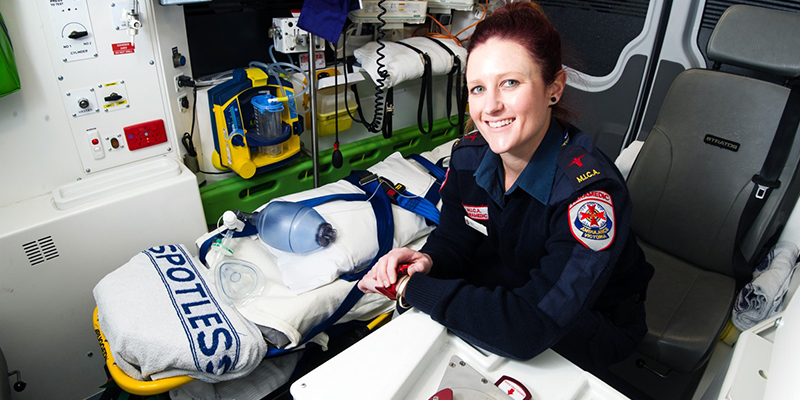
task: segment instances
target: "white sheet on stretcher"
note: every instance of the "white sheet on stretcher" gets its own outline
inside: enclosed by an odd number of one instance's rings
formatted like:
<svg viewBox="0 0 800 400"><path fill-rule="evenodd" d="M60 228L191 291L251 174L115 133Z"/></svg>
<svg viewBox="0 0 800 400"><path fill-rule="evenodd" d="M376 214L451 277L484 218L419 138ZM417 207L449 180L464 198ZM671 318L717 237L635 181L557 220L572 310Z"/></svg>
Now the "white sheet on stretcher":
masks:
<svg viewBox="0 0 800 400"><path fill-rule="evenodd" d="M378 251L374 214L368 203L336 201L314 208L340 232L340 238L327 248L302 256L270 249L255 236L234 239L232 248L235 257L247 260L260 267L267 279L266 285L261 294L235 307L243 316L257 325L265 336L276 348L293 348L299 344L304 334L335 311L356 283L336 278L344 271L368 263ZM369 170L398 183L405 184L410 192L423 194L434 181L425 169L395 153ZM421 217L393 205L395 224L394 245L405 246L417 239L424 238L431 230ZM339 322L370 319L393 308L394 304L379 294L366 294ZM284 197L287 201L316 197L333 189L355 192L360 191L345 181L341 181L315 189ZM435 162L449 154L452 143L448 143L421 155ZM287 274L289 283L301 284L304 278L313 283L311 289L293 290L287 283ZM353 223L358 232L354 233L356 240L350 240L346 223ZM314 341L325 346L328 337L321 333ZM365 232L363 226L370 225L371 221L371 227ZM345 211L358 210L357 215ZM198 239L198 244L204 242L205 237Z"/></svg>

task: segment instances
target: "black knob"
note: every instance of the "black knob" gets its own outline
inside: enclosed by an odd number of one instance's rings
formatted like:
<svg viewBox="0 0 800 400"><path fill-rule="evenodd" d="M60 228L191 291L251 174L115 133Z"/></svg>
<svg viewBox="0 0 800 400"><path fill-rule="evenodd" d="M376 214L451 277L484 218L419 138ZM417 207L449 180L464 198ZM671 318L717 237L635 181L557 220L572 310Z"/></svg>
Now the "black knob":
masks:
<svg viewBox="0 0 800 400"><path fill-rule="evenodd" d="M338 169L342 167L343 163L343 157L341 152L339 149L335 149L332 155L332 164L334 167Z"/></svg>
<svg viewBox="0 0 800 400"><path fill-rule="evenodd" d="M108 102L117 101L121 99L123 97L115 92L112 92L112 93L105 97L104 98L105 101Z"/></svg>
<svg viewBox="0 0 800 400"><path fill-rule="evenodd" d="M73 31L68 34L68 38L73 39L78 39L89 35L87 31Z"/></svg>
<svg viewBox="0 0 800 400"><path fill-rule="evenodd" d="M27 384L26 382L22 381L18 381L13 384L13 389L17 392L21 392L26 388Z"/></svg>
<svg viewBox="0 0 800 400"><path fill-rule="evenodd" d="M90 104L88 100L89 99L83 98L79 100L78 104L81 109L85 109L89 107L90 105Z"/></svg>

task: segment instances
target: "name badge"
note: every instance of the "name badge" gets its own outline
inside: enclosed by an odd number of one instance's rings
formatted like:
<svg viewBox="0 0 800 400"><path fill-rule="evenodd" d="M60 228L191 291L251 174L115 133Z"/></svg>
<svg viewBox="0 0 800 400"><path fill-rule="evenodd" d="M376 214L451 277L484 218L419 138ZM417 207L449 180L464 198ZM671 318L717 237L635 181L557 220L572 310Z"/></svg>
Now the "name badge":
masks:
<svg viewBox="0 0 800 400"><path fill-rule="evenodd" d="M477 231L481 233L485 236L488 236L488 231L487 227L475 221L467 216L464 216L464 218L466 225Z"/></svg>

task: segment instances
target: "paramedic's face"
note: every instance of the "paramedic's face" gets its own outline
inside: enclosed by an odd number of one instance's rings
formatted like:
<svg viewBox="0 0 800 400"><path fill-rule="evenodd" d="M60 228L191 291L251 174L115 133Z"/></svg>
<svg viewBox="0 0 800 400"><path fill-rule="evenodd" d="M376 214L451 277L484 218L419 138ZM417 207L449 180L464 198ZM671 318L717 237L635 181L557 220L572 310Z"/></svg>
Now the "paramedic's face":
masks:
<svg viewBox="0 0 800 400"><path fill-rule="evenodd" d="M548 128L551 111L549 107L552 88L548 87L542 78L539 66L531 59L524 47L513 41L493 38L473 49L469 56L466 74L469 96L469 104L470 116L494 153L501 155L505 154L529 160Z"/></svg>

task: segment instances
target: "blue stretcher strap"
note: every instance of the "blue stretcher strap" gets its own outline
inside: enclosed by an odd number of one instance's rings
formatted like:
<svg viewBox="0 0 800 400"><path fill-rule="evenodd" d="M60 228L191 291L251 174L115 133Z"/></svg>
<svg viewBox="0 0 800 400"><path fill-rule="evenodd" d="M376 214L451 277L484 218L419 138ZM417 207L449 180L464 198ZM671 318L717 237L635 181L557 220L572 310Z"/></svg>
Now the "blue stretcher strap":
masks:
<svg viewBox="0 0 800 400"><path fill-rule="evenodd" d="M417 154L411 154L408 158L413 160L428 170L431 175L435 177L440 184L444 181L446 173L445 169L440 166L421 156Z"/></svg>
<svg viewBox="0 0 800 400"><path fill-rule="evenodd" d="M425 218L434 224L438 225L440 213L434 204L426 198L418 196L407 191L403 194L399 195L396 199L399 206L407 210L415 213ZM436 191L428 191L430 192L439 193Z"/></svg>
<svg viewBox="0 0 800 400"><path fill-rule="evenodd" d="M434 183L424 196L424 198L434 205L438 203L441 197L439 191L446 177L446 170L442 165L444 159L441 159L435 164L429 160L417 154L411 154L408 158L413 160L428 170L429 174L437 180Z"/></svg>
<svg viewBox="0 0 800 400"><path fill-rule="evenodd" d="M316 206L332 200L357 201L364 201L369 199L369 196L366 194L357 194L354 193L350 194L334 194L298 201L299 204L309 207L314 207Z"/></svg>
<svg viewBox="0 0 800 400"><path fill-rule="evenodd" d="M440 189L441 191L441 183L437 181L432 184L432 186L425 195L424 198L434 205L438 203L441 198Z"/></svg>
<svg viewBox="0 0 800 400"><path fill-rule="evenodd" d="M362 185L359 181L359 172L355 171L343 179L363 190L370 196L370 203L376 218L377 232L379 245L379 249L374 259L361 270L352 274L343 275L341 278L348 281L353 281L361 279L366 273L372 265L376 263L378 259L391 250L393 245L394 227L393 215L391 208L391 201L385 193L380 187L380 183L376 181Z"/></svg>
<svg viewBox="0 0 800 400"><path fill-rule="evenodd" d="M355 284L348 294L339 306L330 317L307 332L301 340L301 344L307 342L315 336L329 328L331 326L347 313L361 298L365 294Z"/></svg>

